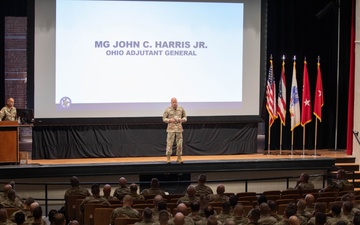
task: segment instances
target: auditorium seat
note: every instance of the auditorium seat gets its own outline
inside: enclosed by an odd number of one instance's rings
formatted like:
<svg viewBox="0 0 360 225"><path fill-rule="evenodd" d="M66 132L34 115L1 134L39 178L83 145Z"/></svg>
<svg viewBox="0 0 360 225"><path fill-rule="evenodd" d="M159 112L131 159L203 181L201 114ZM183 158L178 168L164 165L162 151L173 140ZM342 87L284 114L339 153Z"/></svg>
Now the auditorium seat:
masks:
<svg viewBox="0 0 360 225"><path fill-rule="evenodd" d="M8 218L10 218L11 215L15 212L21 210L19 208L9 207L5 207L5 210L6 208Z"/></svg>
<svg viewBox="0 0 360 225"><path fill-rule="evenodd" d="M285 195L281 195L281 199L292 199L296 201L300 198L302 197L298 194L287 194Z"/></svg>
<svg viewBox="0 0 360 225"><path fill-rule="evenodd" d="M326 197L332 197L336 198L338 196L338 192L322 192L319 194L319 198Z"/></svg>
<svg viewBox="0 0 360 225"><path fill-rule="evenodd" d="M252 196L256 196L256 192L240 192L236 194L238 197L243 197Z"/></svg>
<svg viewBox="0 0 360 225"><path fill-rule="evenodd" d="M94 213L94 225L109 225L110 223L110 218L111 214L114 209L115 208L95 208Z"/></svg>
<svg viewBox="0 0 360 225"><path fill-rule="evenodd" d="M295 204L295 200L293 199L280 199L275 201L277 206L284 204L289 204L290 202L294 202Z"/></svg>
<svg viewBox="0 0 360 225"><path fill-rule="evenodd" d="M281 198L281 196L279 195L266 195L266 199L268 200L272 200L275 201Z"/></svg>
<svg viewBox="0 0 360 225"><path fill-rule="evenodd" d="M73 195L68 197L68 201L66 203L66 212L68 220L72 220L76 219L76 201L77 199L81 199L81 200L85 198L85 196L81 195Z"/></svg>
<svg viewBox="0 0 360 225"><path fill-rule="evenodd" d="M267 197L267 196L272 195L279 195L280 196L281 195L281 191L279 190L271 190L267 191L264 191L263 194L264 195Z"/></svg>
<svg viewBox="0 0 360 225"><path fill-rule="evenodd" d="M239 201L251 201L249 202L257 201L257 197L255 196L241 196L243 197L239 197L238 200Z"/></svg>
<svg viewBox="0 0 360 225"><path fill-rule="evenodd" d="M298 190L294 189L286 189L288 190L283 190L281 193L281 195L298 194L300 194Z"/></svg>
<svg viewBox="0 0 360 225"><path fill-rule="evenodd" d="M114 225L126 225L133 224L137 222L140 222L141 220L142 219L133 218L119 217L115 219Z"/></svg>
<svg viewBox="0 0 360 225"><path fill-rule="evenodd" d="M284 212L285 210L288 205L289 204L281 204L277 206L277 213L280 215L284 215Z"/></svg>
<svg viewBox="0 0 360 225"><path fill-rule="evenodd" d="M89 203L91 204L85 204L84 207L83 224L86 225L94 225L94 212L96 208L103 208L107 207L102 204L94 203L95 204Z"/></svg>

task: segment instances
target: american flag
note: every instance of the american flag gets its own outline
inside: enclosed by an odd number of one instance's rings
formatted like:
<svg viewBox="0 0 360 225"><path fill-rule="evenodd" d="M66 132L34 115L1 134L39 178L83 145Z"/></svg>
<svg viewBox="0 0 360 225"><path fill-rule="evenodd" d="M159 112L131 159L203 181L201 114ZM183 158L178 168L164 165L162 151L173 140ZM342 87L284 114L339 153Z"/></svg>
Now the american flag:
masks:
<svg viewBox="0 0 360 225"><path fill-rule="evenodd" d="M270 65L267 82L266 95L267 102L266 103L266 107L269 114L269 127L271 127L274 121L277 117L276 102L276 94L275 89L276 91L276 86L273 71L273 62L274 61L270 60Z"/></svg>
<svg viewBox="0 0 360 225"><path fill-rule="evenodd" d="M285 70L285 63L283 60L282 64L281 79L280 77L279 84L278 98L277 107L277 112L280 118L282 124L285 126L286 116L286 89Z"/></svg>

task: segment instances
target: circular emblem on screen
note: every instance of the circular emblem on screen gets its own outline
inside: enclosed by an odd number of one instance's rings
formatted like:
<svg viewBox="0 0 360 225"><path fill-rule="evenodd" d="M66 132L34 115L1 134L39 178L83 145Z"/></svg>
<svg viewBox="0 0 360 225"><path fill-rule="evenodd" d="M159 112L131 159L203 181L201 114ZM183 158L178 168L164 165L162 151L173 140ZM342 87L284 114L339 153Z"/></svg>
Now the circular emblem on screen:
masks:
<svg viewBox="0 0 360 225"><path fill-rule="evenodd" d="M66 108L70 107L71 103L71 99L68 97L63 97L62 99L61 97L60 103L61 107Z"/></svg>

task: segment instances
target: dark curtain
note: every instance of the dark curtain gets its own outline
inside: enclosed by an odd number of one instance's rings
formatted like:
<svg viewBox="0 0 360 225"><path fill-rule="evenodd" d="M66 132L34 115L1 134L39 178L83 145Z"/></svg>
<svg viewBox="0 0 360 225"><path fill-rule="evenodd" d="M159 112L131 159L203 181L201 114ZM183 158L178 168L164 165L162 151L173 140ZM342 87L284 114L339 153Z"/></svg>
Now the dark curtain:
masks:
<svg viewBox="0 0 360 225"><path fill-rule="evenodd" d="M165 155L166 140L166 126L162 124L157 124L153 125L140 125L136 126L124 125L69 126L35 126L33 129L33 146L32 155L33 159L83 158L113 157L148 156L161 156ZM210 155L231 154L254 153L257 151L257 124L192 124L184 125L183 155ZM175 145L173 148L175 153Z"/></svg>
<svg viewBox="0 0 360 225"><path fill-rule="evenodd" d="M277 86L281 72L282 55L286 56L285 65L287 97L287 106L286 125L283 129L283 149L290 149L291 145L290 117L289 112L291 82L292 80L293 62L292 57L296 55L297 78L299 95L301 102L303 76L304 58L306 57L310 83L311 99L314 99L317 72L316 69L317 57L320 56L323 85L324 105L322 109L323 114L322 123L318 123L318 132L317 149L345 149L346 145L346 123L342 122L347 120L347 101L343 101L348 98L349 66L349 49L351 17L351 1L341 1L340 46L339 68L340 74L338 87L337 83L338 15L339 1L329 0L316 1L308 0L297 1L280 0L276 1L268 1L267 53L269 57L272 53L274 60L274 72ZM314 149L315 127L315 118L313 115L312 122L305 126L306 149ZM271 128L271 149L279 149L280 143L280 121L278 118ZM303 128L300 126L294 129L294 149L302 149ZM337 86L339 92L338 121L336 119L336 100ZM268 124L266 123L266 140L268 140ZM264 121L268 121L267 113ZM337 146L335 146L335 138L337 138Z"/></svg>

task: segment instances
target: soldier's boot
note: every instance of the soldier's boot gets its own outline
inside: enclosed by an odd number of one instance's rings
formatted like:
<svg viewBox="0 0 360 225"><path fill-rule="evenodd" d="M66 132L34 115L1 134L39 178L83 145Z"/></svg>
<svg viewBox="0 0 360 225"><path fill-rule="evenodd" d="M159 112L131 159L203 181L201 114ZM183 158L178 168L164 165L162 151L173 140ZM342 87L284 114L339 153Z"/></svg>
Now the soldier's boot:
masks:
<svg viewBox="0 0 360 225"><path fill-rule="evenodd" d="M171 159L170 155L167 155L167 158L166 163L169 164L171 163Z"/></svg>
<svg viewBox="0 0 360 225"><path fill-rule="evenodd" d="M177 158L176 162L177 161L179 163L183 163L183 161L181 155L178 155Z"/></svg>

